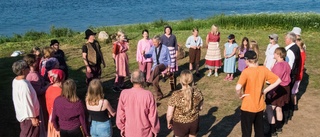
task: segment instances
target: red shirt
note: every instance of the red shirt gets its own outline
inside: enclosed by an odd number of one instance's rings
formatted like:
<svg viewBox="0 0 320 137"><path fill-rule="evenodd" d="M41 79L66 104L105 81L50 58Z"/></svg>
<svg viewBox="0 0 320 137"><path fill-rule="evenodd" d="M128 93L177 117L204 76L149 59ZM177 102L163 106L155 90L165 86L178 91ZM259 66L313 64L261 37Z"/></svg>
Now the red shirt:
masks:
<svg viewBox="0 0 320 137"><path fill-rule="evenodd" d="M51 87L50 85L46 91L45 97L46 101L46 105L47 109L49 115L51 115L53 107L54 99L55 101L56 97L60 96L62 91L61 87L51 85Z"/></svg>
<svg viewBox="0 0 320 137"><path fill-rule="evenodd" d="M300 53L301 57L300 59L302 59L300 61L298 73L299 75L298 74L296 80L302 80L303 74L304 72L303 71L305 63L306 58L306 54L305 51L301 51Z"/></svg>

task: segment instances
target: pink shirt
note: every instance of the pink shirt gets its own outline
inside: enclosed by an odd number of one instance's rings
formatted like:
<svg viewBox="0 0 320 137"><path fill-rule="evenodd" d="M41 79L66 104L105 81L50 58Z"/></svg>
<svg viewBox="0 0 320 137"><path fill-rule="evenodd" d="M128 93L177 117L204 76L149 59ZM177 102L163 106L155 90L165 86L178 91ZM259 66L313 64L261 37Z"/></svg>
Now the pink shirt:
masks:
<svg viewBox="0 0 320 137"><path fill-rule="evenodd" d="M144 58L142 54L144 49L145 53L149 53L148 52L152 46L153 44L151 39L147 40L142 39L140 40L139 41L137 46L137 50L136 57L137 62L152 62L152 59L150 58Z"/></svg>
<svg viewBox="0 0 320 137"><path fill-rule="evenodd" d="M276 62L272 69L270 70L280 78L282 82L280 84L281 86L285 86L289 85L289 84L291 81L290 75L291 71L291 69L288 63L289 62L284 61L280 62Z"/></svg>
<svg viewBox="0 0 320 137"><path fill-rule="evenodd" d="M140 88L134 88L134 87L130 89L126 89L122 91L119 99L117 111L116 122L117 127L122 131L124 131L126 137L152 137L153 135L158 133L160 129L160 125L158 116L157 112L157 108L155 100L151 92L147 90Z"/></svg>

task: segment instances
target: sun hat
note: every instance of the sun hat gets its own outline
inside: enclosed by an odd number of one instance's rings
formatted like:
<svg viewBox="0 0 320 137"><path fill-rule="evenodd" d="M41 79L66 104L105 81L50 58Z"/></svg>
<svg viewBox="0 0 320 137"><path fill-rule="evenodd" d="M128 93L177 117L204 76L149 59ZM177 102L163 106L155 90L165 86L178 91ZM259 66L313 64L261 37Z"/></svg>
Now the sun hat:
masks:
<svg viewBox="0 0 320 137"><path fill-rule="evenodd" d="M291 32L292 32L297 35L301 36L301 28L298 27L294 27Z"/></svg>
<svg viewBox="0 0 320 137"><path fill-rule="evenodd" d="M270 37L268 38L271 38L275 40L276 41L278 41L278 35L276 34L272 34L268 36Z"/></svg>
<svg viewBox="0 0 320 137"><path fill-rule="evenodd" d="M91 35L95 35L97 34L92 31L93 30L87 29L85 32L85 38L83 39L88 39Z"/></svg>
<svg viewBox="0 0 320 137"><path fill-rule="evenodd" d="M247 59L257 59L257 55L255 51L248 50L250 51L246 51L244 55L244 58Z"/></svg>

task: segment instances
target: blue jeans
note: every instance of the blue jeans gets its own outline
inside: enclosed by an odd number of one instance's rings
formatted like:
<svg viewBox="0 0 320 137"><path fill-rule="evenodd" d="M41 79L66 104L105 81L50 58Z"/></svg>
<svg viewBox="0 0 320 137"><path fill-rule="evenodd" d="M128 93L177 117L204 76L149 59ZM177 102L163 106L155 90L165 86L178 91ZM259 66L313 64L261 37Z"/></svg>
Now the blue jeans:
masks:
<svg viewBox="0 0 320 137"><path fill-rule="evenodd" d="M90 131L91 137L112 137L112 131L111 122L110 120L104 121L106 122L101 122L92 120L91 127L90 126Z"/></svg>

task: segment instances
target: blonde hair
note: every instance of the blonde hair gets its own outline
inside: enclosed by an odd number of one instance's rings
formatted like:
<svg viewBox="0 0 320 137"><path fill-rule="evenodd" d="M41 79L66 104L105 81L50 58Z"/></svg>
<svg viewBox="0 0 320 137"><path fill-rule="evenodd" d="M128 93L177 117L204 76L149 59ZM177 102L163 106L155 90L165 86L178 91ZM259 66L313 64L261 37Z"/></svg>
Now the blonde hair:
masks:
<svg viewBox="0 0 320 137"><path fill-rule="evenodd" d="M182 91L183 97L185 100L184 104L185 108L185 112L189 111L192 107L193 102L192 98L193 94L192 95L193 91L193 87L190 86L191 83L192 85L193 80L193 76L191 71L187 70L183 70L180 75L180 82L183 88L181 91Z"/></svg>
<svg viewBox="0 0 320 137"><path fill-rule="evenodd" d="M218 34L219 32L218 26L217 26L213 24L211 28L211 31L214 30L216 31L212 33L214 34Z"/></svg>
<svg viewBox="0 0 320 137"><path fill-rule="evenodd" d="M250 43L250 47L248 48L250 48L254 51L255 51L257 55L257 60L259 57L259 49L258 44L255 40L251 40Z"/></svg>
<svg viewBox="0 0 320 137"><path fill-rule="evenodd" d="M120 41L120 37L122 34L125 38L125 34L124 31L120 30L117 32L116 40L117 38L117 41Z"/></svg>
<svg viewBox="0 0 320 137"><path fill-rule="evenodd" d="M43 56L44 58L48 58L53 57L54 53L54 49L51 47L45 47L43 50Z"/></svg>
<svg viewBox="0 0 320 137"><path fill-rule="evenodd" d="M61 96L67 98L68 100L69 101L73 103L78 101L79 99L77 95L76 94L76 84L73 79L69 79L67 80L63 83L62 88Z"/></svg>
<svg viewBox="0 0 320 137"><path fill-rule="evenodd" d="M99 100L104 99L104 97L103 88L100 80L98 79L93 79L89 84L86 96L86 102L90 105L92 106L99 105Z"/></svg>

